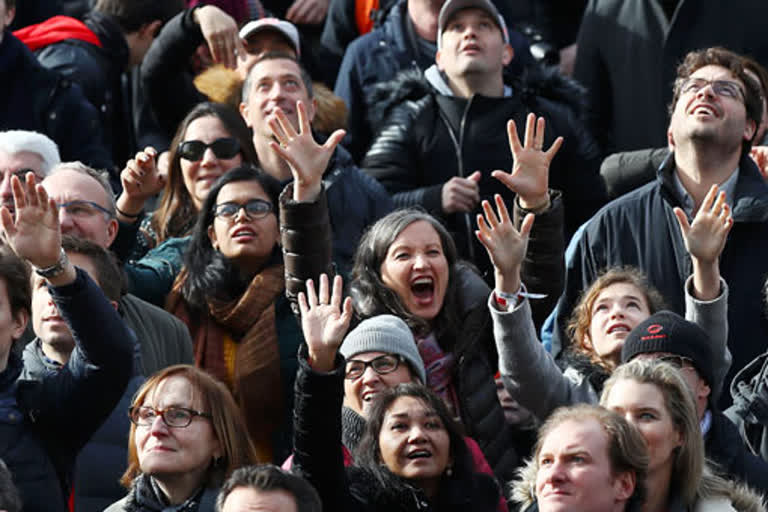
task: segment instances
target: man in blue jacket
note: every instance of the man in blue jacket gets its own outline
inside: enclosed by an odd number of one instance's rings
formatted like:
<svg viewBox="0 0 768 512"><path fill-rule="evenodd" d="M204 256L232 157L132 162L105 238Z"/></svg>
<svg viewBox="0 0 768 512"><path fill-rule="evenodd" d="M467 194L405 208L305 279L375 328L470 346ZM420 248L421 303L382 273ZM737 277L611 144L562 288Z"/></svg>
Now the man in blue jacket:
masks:
<svg viewBox="0 0 768 512"><path fill-rule="evenodd" d="M34 178L33 173L28 173L24 184L15 176L11 179L16 209L14 220L6 207L0 208L0 221L7 246L0 249L0 456L7 464L21 493L25 511L66 511L73 464L79 451L117 404L133 371L134 336L88 274L71 263L62 249L57 208ZM47 287L61 317L61 323L71 330L75 346L66 367L60 371L32 379L23 377L21 360L11 347L24 331L30 313L30 279L27 267L19 258L25 258L39 278L39 286Z"/></svg>

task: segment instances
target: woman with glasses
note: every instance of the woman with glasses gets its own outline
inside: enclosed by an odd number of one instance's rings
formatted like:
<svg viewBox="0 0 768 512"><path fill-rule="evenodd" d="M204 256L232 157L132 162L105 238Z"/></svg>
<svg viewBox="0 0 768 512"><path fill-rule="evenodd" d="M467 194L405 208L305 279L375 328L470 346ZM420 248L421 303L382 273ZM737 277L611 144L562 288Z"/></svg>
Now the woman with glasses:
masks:
<svg viewBox="0 0 768 512"><path fill-rule="evenodd" d="M290 452L294 378L297 366L296 355L302 336L285 292L295 297L294 285L328 270L330 251L318 254L311 250L331 238L322 184L322 173L335 146L344 134L338 131L322 146L314 144L303 104L299 108L302 132L296 133L281 110L275 114L283 128L274 124L281 141L284 128L293 142L289 151L275 144L275 150L291 162L294 180L280 196L280 184L266 173L249 166L238 167L223 175L214 183L201 206L185 258L185 265L168 297L167 308L188 326L194 345L195 365L209 372L228 386L241 410L261 462L284 461ZM296 255L295 244L310 252L307 256ZM284 268L280 243L281 229L286 259ZM286 286L286 275L295 276Z"/></svg>
<svg viewBox="0 0 768 512"><path fill-rule="evenodd" d="M226 478L236 469L256 462L256 455L241 415L231 395L224 385L205 372L190 365L175 365L160 371L149 378L137 392L129 412L132 424L129 436L128 467L121 481L130 491L126 497L107 508L105 512L158 512L170 510L189 512L214 512L218 489Z"/></svg>
<svg viewBox="0 0 768 512"><path fill-rule="evenodd" d="M342 282L339 276L335 278L332 292L327 277L322 275L317 294L311 281L307 283L307 293L298 296L305 342L299 354L299 372L297 376L294 436L296 450L294 471L308 479L320 494L324 510L366 511L385 510L493 511L506 509L492 475L479 472L471 454L472 446L460 433L460 428L442 400L420 383L426 374L409 328L404 321L392 315L383 315L366 319L344 337L352 316L352 300L342 301ZM355 465L345 464L339 444L355 447ZM342 405L342 395L349 411L340 415L336 413ZM354 420L349 414L360 414Z"/></svg>
<svg viewBox="0 0 768 512"><path fill-rule="evenodd" d="M231 169L244 164L256 164L258 160L251 139L250 132L239 114L227 106L214 103L200 103L187 114L179 125L169 150L168 175L163 187L162 180L144 179L147 174L157 174L154 164L155 153L148 151L140 152L134 160L129 161L122 175L123 191L117 200L117 216L121 226L115 246L121 258L138 259L151 249L171 238L188 236L203 202L216 179ZM157 209L149 215L143 216L143 209L146 201L162 190L162 196Z"/></svg>
<svg viewBox="0 0 768 512"><path fill-rule="evenodd" d="M600 401L601 405L624 416L628 422L635 425L644 437L648 449L649 461L646 483L647 492L643 512L725 511L765 511L761 498L744 486L739 486L715 476L705 459L703 438L692 394L679 369L667 362L637 359L618 367L605 384Z"/></svg>

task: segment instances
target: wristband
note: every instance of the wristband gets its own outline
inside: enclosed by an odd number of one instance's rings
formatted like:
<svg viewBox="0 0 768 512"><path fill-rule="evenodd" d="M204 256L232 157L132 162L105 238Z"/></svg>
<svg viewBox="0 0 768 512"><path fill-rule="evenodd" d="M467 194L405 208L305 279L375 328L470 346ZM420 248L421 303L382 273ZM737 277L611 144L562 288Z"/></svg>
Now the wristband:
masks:
<svg viewBox="0 0 768 512"><path fill-rule="evenodd" d="M125 212L120 209L115 204L115 209L117 213L124 217L131 219L138 219L144 212L143 208L139 213L135 214L129 214Z"/></svg>
<svg viewBox="0 0 768 512"><path fill-rule="evenodd" d="M36 273L40 276L46 279L54 278L62 274L65 270L68 260L66 253L62 247L60 250L60 254L59 259L56 263L50 266L42 268L37 267L33 267Z"/></svg>
<svg viewBox="0 0 768 512"><path fill-rule="evenodd" d="M495 301L498 306L508 312L511 311L519 305L525 298L534 299L542 299L547 297L547 294L533 293L529 293L525 288L524 284L521 283L521 285L517 292L518 293L511 294L497 290L493 292Z"/></svg>

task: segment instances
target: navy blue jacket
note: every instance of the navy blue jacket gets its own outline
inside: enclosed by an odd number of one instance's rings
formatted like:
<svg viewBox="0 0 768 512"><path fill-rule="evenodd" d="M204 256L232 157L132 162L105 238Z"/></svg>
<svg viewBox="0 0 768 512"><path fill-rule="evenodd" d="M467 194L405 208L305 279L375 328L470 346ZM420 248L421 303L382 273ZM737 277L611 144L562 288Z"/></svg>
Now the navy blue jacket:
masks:
<svg viewBox="0 0 768 512"><path fill-rule="evenodd" d="M619 265L633 265L647 274L650 283L660 291L670 310L684 315L684 282L692 272L691 258L685 247L673 208L682 205L673 180L674 158L668 158L654 181L609 203L590 219L577 243L573 257L567 262L565 290L559 301L552 351L563 349L569 344L564 328L580 293L589 286L604 268ZM728 323L729 327L728 345L734 361L725 382L726 390L734 374L765 350L765 341L768 337L768 320L764 315L762 287L768 270L768 187L751 158L745 155L739 161L739 174L734 193L732 212L734 223L720 259L720 273L729 285ZM720 408L726 408L730 400L725 392L720 399Z"/></svg>
<svg viewBox="0 0 768 512"><path fill-rule="evenodd" d="M70 80L42 66L24 44L6 30L0 44L0 94L3 106L0 110L0 130L21 129L44 133L57 143L62 161L81 161L96 168L112 168L112 160L103 143L97 110L84 97L81 88Z"/></svg>
<svg viewBox="0 0 768 512"><path fill-rule="evenodd" d="M344 143L356 162L361 162L372 141L377 127L372 123L367 114L374 101L369 95L373 85L391 80L401 71L408 69L423 71L435 62L434 58L428 61L419 62L416 36L408 25L407 1L401 0L389 12L381 26L359 37L350 43L345 52L338 75L334 92L345 101L348 108L348 125L347 136ZM522 73L523 69L533 61L527 39L521 34L512 30L509 34L515 57L509 67L509 71L515 74Z"/></svg>
<svg viewBox="0 0 768 512"><path fill-rule="evenodd" d="M82 270L77 269L77 278L72 284L60 287L51 287L51 294L60 313L70 327L77 344L66 366L57 372L35 377L22 372L22 361L12 353L7 368L0 375L0 455L14 475L15 482L21 493L25 512L67 511L65 500L70 488L73 464L78 453L119 401L132 374L134 337L98 287Z"/></svg>

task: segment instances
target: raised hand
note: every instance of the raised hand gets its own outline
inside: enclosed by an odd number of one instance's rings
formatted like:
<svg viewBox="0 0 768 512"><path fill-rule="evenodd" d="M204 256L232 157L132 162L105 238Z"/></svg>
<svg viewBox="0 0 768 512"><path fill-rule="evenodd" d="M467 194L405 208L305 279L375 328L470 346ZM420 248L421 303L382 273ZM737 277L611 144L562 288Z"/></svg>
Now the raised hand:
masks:
<svg viewBox="0 0 768 512"><path fill-rule="evenodd" d="M6 206L0 209L0 221L6 242L19 257L25 259L35 267L42 268L54 265L59 261L61 245L61 235L57 205L47 194L42 185L37 184L34 173L30 172L26 175L24 184L16 175L11 178L11 185L15 206L15 220Z"/></svg>
<svg viewBox="0 0 768 512"><path fill-rule="evenodd" d="M545 128L545 120L542 116L537 119L533 113L529 113L527 117L524 144L520 142L515 122L511 119L507 125L508 136L510 148L513 158L513 167L510 173L500 170L493 171L492 176L500 181L511 190L517 194L522 208L536 210L546 206L549 200L548 189L549 166L562 145L563 137L558 137L549 149L544 152L543 147Z"/></svg>
<svg viewBox="0 0 768 512"><path fill-rule="evenodd" d="M228 68L235 69L237 65L237 57L238 53L244 54L245 50L240 38L236 21L222 9L212 5L206 5L195 10L194 14L214 61L222 64Z"/></svg>
<svg viewBox="0 0 768 512"><path fill-rule="evenodd" d="M157 151L149 145L143 151L137 152L134 158L129 160L120 175L123 191L117 199L117 215L120 221L130 223L134 222L143 208L146 200L160 192L165 186L166 178L164 174L160 173L157 163Z"/></svg>
<svg viewBox="0 0 768 512"><path fill-rule="evenodd" d="M753 146L750 151L750 155L755 162L761 175L762 175L763 179L768 180L768 146Z"/></svg>
<svg viewBox="0 0 768 512"><path fill-rule="evenodd" d="M352 315L352 303L349 297L344 300L342 306L342 290L343 284L341 276L335 276L331 293L329 289L329 280L327 274L320 274L319 293L316 293L313 280L307 280L307 293L300 292L298 297L303 335L308 347L310 367L318 371L328 371L333 370L336 354L346 334Z"/></svg>
<svg viewBox="0 0 768 512"><path fill-rule="evenodd" d="M704 300L711 300L718 296L720 287L719 258L724 248L728 234L733 224L730 208L725 201L725 192L718 192L717 185L713 185L708 192L691 224L688 220L686 215L680 207L673 210L680 227L685 246L692 259L694 274L694 292L697 298Z"/></svg>
<svg viewBox="0 0 768 512"><path fill-rule="evenodd" d="M481 172L477 171L467 177L453 177L442 186L441 193L442 210L447 214L457 212L469 212L473 210L480 199L479 192L479 182L481 178Z"/></svg>
<svg viewBox="0 0 768 512"><path fill-rule="evenodd" d="M477 215L478 229L475 234L487 251L495 270L496 289L502 292L513 294L520 289L520 269L525 256L529 236L534 220L534 214L527 214L523 221L519 233L515 228L502 198L497 194L494 198L496 204L498 215L488 201L483 201L482 205L485 215Z"/></svg>
<svg viewBox="0 0 768 512"><path fill-rule="evenodd" d="M290 167L294 180L293 200L310 202L315 200L320 193L323 174L336 147L345 135L345 130L336 130L323 145L317 144L312 135L309 117L303 101L297 101L299 131L297 132L281 108L276 108L274 114L269 117L268 124L277 142L271 141L270 146Z"/></svg>

